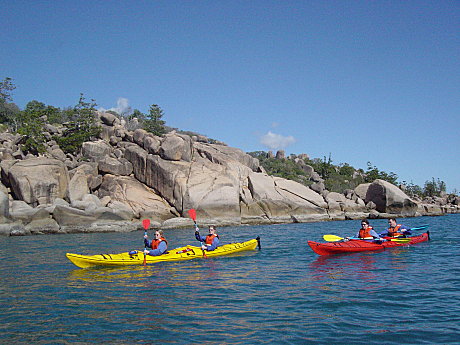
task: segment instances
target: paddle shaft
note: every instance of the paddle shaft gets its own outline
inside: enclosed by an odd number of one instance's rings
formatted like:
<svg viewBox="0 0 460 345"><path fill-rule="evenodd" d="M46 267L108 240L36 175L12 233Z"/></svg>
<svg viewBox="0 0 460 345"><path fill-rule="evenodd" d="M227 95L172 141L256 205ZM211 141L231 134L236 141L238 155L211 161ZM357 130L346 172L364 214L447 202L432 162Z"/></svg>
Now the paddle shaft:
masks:
<svg viewBox="0 0 460 345"><path fill-rule="evenodd" d="M410 238L389 238L391 239L386 239L386 241L398 242L402 243L406 243L410 241ZM369 237L369 239L365 239L353 237L348 239L353 240L371 240ZM379 239L371 239L375 241L379 241Z"/></svg>
<svg viewBox="0 0 460 345"><path fill-rule="evenodd" d="M423 226L415 227L408 229L408 231L417 230L423 230L427 228L429 226L427 225L421 225Z"/></svg>
<svg viewBox="0 0 460 345"><path fill-rule="evenodd" d="M144 229L144 240L147 235L147 229L149 228L150 224L150 220L148 219L144 219L142 222ZM145 244L144 249L144 258L143 265L146 266L146 255L145 250L147 250L147 246Z"/></svg>
<svg viewBox="0 0 460 345"><path fill-rule="evenodd" d="M198 226L197 228L196 217L196 211L195 209L191 209L188 211L189 215L194 222L195 226L195 230L197 231ZM206 254L204 249L202 248L203 255L204 258L207 258ZM202 247L203 247L203 242L201 242Z"/></svg>
<svg viewBox="0 0 460 345"><path fill-rule="evenodd" d="M325 240L329 242L334 242L342 240L346 239L345 238L334 235L325 235L323 236L324 240ZM402 239L394 238L390 239L387 239L387 240L396 242L405 243L409 242L410 240L410 238L400 238ZM349 240L373 240L373 238L370 238L366 239L354 237L350 237ZM377 241L379 240L377 239L376 239Z"/></svg>

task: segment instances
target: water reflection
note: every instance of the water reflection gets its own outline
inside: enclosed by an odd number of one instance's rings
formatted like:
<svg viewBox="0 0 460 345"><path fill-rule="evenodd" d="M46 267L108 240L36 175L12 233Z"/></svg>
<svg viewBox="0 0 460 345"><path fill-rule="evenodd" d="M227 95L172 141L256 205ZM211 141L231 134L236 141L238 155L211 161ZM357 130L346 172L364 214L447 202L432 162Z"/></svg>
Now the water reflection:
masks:
<svg viewBox="0 0 460 345"><path fill-rule="evenodd" d="M170 287L180 287L192 285L197 288L202 288L207 282L211 281L223 284L228 288L244 283L250 282L255 273L256 267L251 267L246 269L229 271L225 265L217 260L210 259L194 262L169 262L146 266L135 266L113 267L85 269L76 269L68 272L68 286L72 287L81 288L82 282L89 283L113 283L119 286L142 287L151 286L152 281L160 281Z"/></svg>
<svg viewBox="0 0 460 345"><path fill-rule="evenodd" d="M373 272L377 269L376 260L373 255L359 254L351 254L349 255L324 256L320 256L309 265L313 272L320 279L326 276L333 277L338 277L351 274L358 275L363 279L370 279L374 276Z"/></svg>

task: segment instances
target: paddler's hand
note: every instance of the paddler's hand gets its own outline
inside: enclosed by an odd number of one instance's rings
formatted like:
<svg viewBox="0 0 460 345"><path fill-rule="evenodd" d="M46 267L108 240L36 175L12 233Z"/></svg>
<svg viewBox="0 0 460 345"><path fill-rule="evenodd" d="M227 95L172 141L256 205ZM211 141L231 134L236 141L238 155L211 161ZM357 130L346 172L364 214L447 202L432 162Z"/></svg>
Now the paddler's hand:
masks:
<svg viewBox="0 0 460 345"><path fill-rule="evenodd" d="M144 251L144 255L145 255L149 254L149 250L145 249Z"/></svg>
<svg viewBox="0 0 460 345"><path fill-rule="evenodd" d="M206 245L202 245L201 247L203 251L206 250Z"/></svg>
<svg viewBox="0 0 460 345"><path fill-rule="evenodd" d="M144 234L144 238L147 239L148 237L147 233L145 236Z"/></svg>

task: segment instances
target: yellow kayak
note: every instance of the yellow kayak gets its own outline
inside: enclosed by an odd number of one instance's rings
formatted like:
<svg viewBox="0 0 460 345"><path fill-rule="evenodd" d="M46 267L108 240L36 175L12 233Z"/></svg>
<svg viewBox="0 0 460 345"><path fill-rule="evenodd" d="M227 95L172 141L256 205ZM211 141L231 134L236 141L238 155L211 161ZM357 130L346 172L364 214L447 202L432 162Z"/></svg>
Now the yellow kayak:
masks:
<svg viewBox="0 0 460 345"><path fill-rule="evenodd" d="M173 261L188 260L196 258L211 257L227 255L243 251L253 250L258 246L260 247L260 237L245 242L228 244L220 246L213 251L203 251L201 247L193 246L187 246L173 249L166 252L165 254L157 256L146 255L146 263L149 264L165 261ZM87 255L66 253L66 256L72 263L81 268L88 268L98 266L114 266L137 265L143 265L144 261L144 255L143 250L133 250L133 251L116 254L107 254Z"/></svg>

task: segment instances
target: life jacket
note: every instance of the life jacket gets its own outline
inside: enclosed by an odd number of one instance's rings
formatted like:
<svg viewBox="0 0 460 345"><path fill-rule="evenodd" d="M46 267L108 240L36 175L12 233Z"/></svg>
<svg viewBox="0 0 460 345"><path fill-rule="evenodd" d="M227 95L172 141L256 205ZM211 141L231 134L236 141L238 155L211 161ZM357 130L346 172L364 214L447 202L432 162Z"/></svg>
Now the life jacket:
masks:
<svg viewBox="0 0 460 345"><path fill-rule="evenodd" d="M215 237L219 238L219 236L215 234L208 234L206 237L205 243L208 245L212 245L213 241Z"/></svg>
<svg viewBox="0 0 460 345"><path fill-rule="evenodd" d="M361 228L359 231L359 238L362 238L373 237L370 233L371 229L372 230L374 229L370 226L368 226L366 230L365 230Z"/></svg>
<svg viewBox="0 0 460 345"><path fill-rule="evenodd" d="M156 239L152 240L151 245L151 247L153 250L158 248L159 245L163 240L166 244L167 247L167 242L165 238L161 237L160 239Z"/></svg>
<svg viewBox="0 0 460 345"><path fill-rule="evenodd" d="M401 228L401 224L398 224L394 227L396 228L388 228L388 236L393 237L398 234L400 234L399 228L400 229Z"/></svg>

